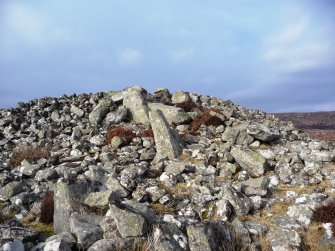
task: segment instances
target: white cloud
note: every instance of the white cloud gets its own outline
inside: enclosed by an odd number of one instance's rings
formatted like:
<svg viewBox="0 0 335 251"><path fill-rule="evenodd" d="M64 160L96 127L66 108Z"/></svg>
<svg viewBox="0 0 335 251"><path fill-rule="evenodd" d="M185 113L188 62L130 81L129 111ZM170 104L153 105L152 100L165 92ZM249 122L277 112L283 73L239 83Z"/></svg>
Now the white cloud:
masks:
<svg viewBox="0 0 335 251"><path fill-rule="evenodd" d="M7 41L21 42L27 44L40 46L53 44L66 43L78 42L79 40L78 34L72 29L68 27L63 27L56 24L52 22L51 18L45 14L34 10L21 3L15 2L17 3L11 3L6 6L5 16L3 18L2 25L4 34Z"/></svg>
<svg viewBox="0 0 335 251"><path fill-rule="evenodd" d="M173 51L170 54L170 61L173 63L179 63L187 61L191 59L195 53L195 49L194 47L190 47L192 48L181 49Z"/></svg>
<svg viewBox="0 0 335 251"><path fill-rule="evenodd" d="M306 17L301 18L298 22L294 23L282 30L278 33L270 37L269 37L267 42L271 44L276 43L283 44L287 44L291 43L300 39L306 30L306 29L308 25L308 18Z"/></svg>
<svg viewBox="0 0 335 251"><path fill-rule="evenodd" d="M310 70L328 65L332 62L332 56L334 52L332 48L331 43L321 37L315 36L318 34L317 30L313 29L314 27L308 23L307 18L302 18L299 22L294 23L283 30L265 39L264 50L265 51L261 57L270 67L276 74L291 73ZM306 28L309 24L309 29Z"/></svg>
<svg viewBox="0 0 335 251"><path fill-rule="evenodd" d="M139 50L132 48L127 48L123 50L122 50L119 55L119 61L118 59L119 65L126 67L130 67L137 66L141 63L143 59L143 55L142 54Z"/></svg>

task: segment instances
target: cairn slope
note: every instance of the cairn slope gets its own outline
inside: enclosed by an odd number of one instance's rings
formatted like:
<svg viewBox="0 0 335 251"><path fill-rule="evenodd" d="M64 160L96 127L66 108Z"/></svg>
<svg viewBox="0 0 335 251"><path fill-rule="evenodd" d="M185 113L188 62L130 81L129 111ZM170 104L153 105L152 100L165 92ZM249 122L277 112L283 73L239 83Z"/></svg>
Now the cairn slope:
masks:
<svg viewBox="0 0 335 251"><path fill-rule="evenodd" d="M151 94L141 87L136 86L120 91L36 99L26 103L19 103L16 108L0 110L0 248L8 250L186 250L194 251L243 250L324 250L335 247L334 235L335 221L329 214L334 204L335 180L335 148L332 142L312 140L289 122L281 121L270 114L257 110L251 110L219 98L184 92L171 93L165 88L158 89Z"/></svg>

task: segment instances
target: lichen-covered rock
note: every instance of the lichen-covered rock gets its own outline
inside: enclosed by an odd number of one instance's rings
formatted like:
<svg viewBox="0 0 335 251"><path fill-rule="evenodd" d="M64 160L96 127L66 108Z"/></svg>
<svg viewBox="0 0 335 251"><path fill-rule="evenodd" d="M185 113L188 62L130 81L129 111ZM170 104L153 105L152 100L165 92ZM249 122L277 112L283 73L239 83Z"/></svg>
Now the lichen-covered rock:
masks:
<svg viewBox="0 0 335 251"><path fill-rule="evenodd" d="M191 121L189 120L191 119L188 113L186 113L183 109L176 107L166 105L159 103L149 103L148 106L152 112L154 110L158 110L162 111L163 114L169 124L177 124L175 125L185 124Z"/></svg>
<svg viewBox="0 0 335 251"><path fill-rule="evenodd" d="M270 242L270 246L273 251L281 251L288 250L297 251L301 250L301 247L302 241L299 235L296 231L292 230L285 229L279 228L275 228L270 230L267 236L268 241Z"/></svg>
<svg viewBox="0 0 335 251"><path fill-rule="evenodd" d="M146 90L138 86L134 86L125 90L123 94L124 95L123 104L123 105L129 109L131 118L134 122L147 125L150 124L148 115L149 109L145 101L147 94Z"/></svg>
<svg viewBox="0 0 335 251"><path fill-rule="evenodd" d="M111 212L112 216L116 222L117 228L122 238L141 236L142 236L147 233L148 229L148 225L145 219L142 215L139 214L126 209L122 209L114 205L110 205Z"/></svg>
<svg viewBox="0 0 335 251"><path fill-rule="evenodd" d="M14 181L9 183L0 189L0 200L4 201L8 200L12 197L24 191L25 189L25 185L23 182L15 181Z"/></svg>
<svg viewBox="0 0 335 251"><path fill-rule="evenodd" d="M278 140L280 137L281 136L279 132L276 130L271 129L262 124L250 124L252 125L248 125L247 132L250 135L259 140L267 142L267 141L271 141Z"/></svg>
<svg viewBox="0 0 335 251"><path fill-rule="evenodd" d="M107 209L109 204L109 199L112 193L112 191L105 191L101 192L93 192L88 195L85 200L84 203L89 206L92 207Z"/></svg>
<svg viewBox="0 0 335 251"><path fill-rule="evenodd" d="M94 225L89 223L84 219L77 213L73 213L70 218L69 220L71 233L75 234L76 235L79 246L85 249L89 247L94 243L99 240L103 238L103 232L100 226Z"/></svg>
<svg viewBox="0 0 335 251"><path fill-rule="evenodd" d="M105 122L104 122L106 125L107 126L114 124L118 124L123 121L127 118L127 108L124 106L119 106L117 109L108 113L105 118Z"/></svg>
<svg viewBox="0 0 335 251"><path fill-rule="evenodd" d="M160 110L152 110L149 114L151 126L153 131L157 154L154 160L156 163L165 158L171 159L175 159L180 155L181 151L180 140L176 132L171 129L168 124L163 114Z"/></svg>
<svg viewBox="0 0 335 251"><path fill-rule="evenodd" d="M308 227L311 222L314 213L313 211L309 206L305 205L293 205L288 208L288 210L287 215L292 218L299 222L299 223L305 227Z"/></svg>
<svg viewBox="0 0 335 251"><path fill-rule="evenodd" d="M230 152L236 161L241 167L249 172L252 177L258 177L264 174L265 170L265 166L266 160L258 153L251 150L245 149L247 150L242 150L236 147L233 147Z"/></svg>
<svg viewBox="0 0 335 251"><path fill-rule="evenodd" d="M172 102L175 103L183 103L192 101L190 94L187 92L178 91L174 93L173 94L171 98Z"/></svg>
<svg viewBox="0 0 335 251"><path fill-rule="evenodd" d="M234 239L233 235L227 225L223 222L217 221L218 222L207 221L205 222L191 225L186 227L188 238L190 251L230 251L234 250Z"/></svg>
<svg viewBox="0 0 335 251"><path fill-rule="evenodd" d="M235 189L231 187L227 186L225 186L224 188L223 186L221 193L219 194L223 197L220 198L228 200L230 203L234 208L237 213L243 215L247 215L250 211L252 208L252 204L253 206L251 199Z"/></svg>
<svg viewBox="0 0 335 251"><path fill-rule="evenodd" d="M89 121L94 125L98 125L105 117L109 111L112 103L113 102L109 99L103 99L95 106L93 110L89 115Z"/></svg>
<svg viewBox="0 0 335 251"><path fill-rule="evenodd" d="M166 222L161 222L163 223L155 224L153 227L153 242L155 243L155 247L157 250L164 251L181 251L188 250L188 243L187 238L183 233L175 224Z"/></svg>

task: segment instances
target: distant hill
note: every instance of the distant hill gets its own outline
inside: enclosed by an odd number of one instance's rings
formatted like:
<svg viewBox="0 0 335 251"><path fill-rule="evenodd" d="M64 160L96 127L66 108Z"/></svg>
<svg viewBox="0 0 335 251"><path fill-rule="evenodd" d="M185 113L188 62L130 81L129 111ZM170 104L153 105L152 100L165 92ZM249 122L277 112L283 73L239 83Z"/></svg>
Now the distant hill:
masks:
<svg viewBox="0 0 335 251"><path fill-rule="evenodd" d="M335 111L330 112L319 112L297 113L275 113L274 115L280 119L286 121L292 121L296 127L303 130L307 133L312 137L321 140L330 140L335 141Z"/></svg>

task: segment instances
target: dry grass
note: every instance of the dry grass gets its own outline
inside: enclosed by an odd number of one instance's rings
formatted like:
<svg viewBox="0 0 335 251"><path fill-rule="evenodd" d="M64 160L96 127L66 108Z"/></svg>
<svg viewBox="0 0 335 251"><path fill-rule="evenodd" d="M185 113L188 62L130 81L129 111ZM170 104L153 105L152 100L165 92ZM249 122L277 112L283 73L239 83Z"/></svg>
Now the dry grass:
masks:
<svg viewBox="0 0 335 251"><path fill-rule="evenodd" d="M304 237L305 246L306 244L308 250L328 251L335 250L335 248L333 247L331 247L321 246L320 243L321 238L325 235L324 230L320 223L314 222L312 222L309 226L306 232L300 234Z"/></svg>
<svg viewBox="0 0 335 251"><path fill-rule="evenodd" d="M175 214L174 203L170 203L165 205L163 205L159 203L153 203L150 205L153 210L159 215L171 214Z"/></svg>
<svg viewBox="0 0 335 251"><path fill-rule="evenodd" d="M14 150L10 159L10 164L12 168L19 166L23 160L32 161L36 161L42 158L46 158L47 159L50 157L51 153L51 146L43 146L45 147L38 146L34 147L30 146L25 146Z"/></svg>
<svg viewBox="0 0 335 251"><path fill-rule="evenodd" d="M24 226L32 229L39 233L43 234L47 237L54 235L54 229L53 224L47 224L36 222L35 223L36 217L34 216L35 215L29 214L19 222Z"/></svg>

